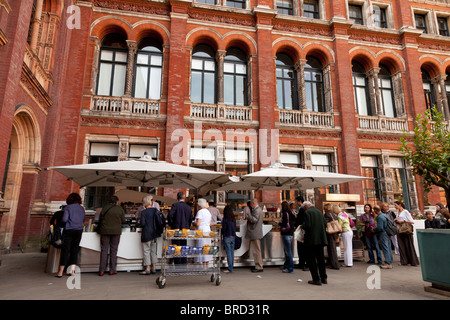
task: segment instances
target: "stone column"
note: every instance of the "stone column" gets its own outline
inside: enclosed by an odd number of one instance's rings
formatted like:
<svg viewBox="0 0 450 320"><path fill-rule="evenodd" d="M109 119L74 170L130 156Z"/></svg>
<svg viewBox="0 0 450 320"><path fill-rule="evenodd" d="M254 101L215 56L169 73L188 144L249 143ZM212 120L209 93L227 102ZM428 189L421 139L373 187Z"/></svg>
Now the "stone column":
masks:
<svg viewBox="0 0 450 320"><path fill-rule="evenodd" d="M218 104L223 104L224 102L224 60L226 55L226 51L224 50L218 50L216 54L216 60L218 68L217 71L218 86L217 87L218 92L217 93L218 100Z"/></svg>
<svg viewBox="0 0 450 320"><path fill-rule="evenodd" d="M442 112L444 120L450 120L450 114L449 105L447 97L446 86L445 79L446 81L447 75L445 74L441 74L435 78L438 83L440 91L440 95L436 97L439 102L440 100L440 108L441 108L440 112Z"/></svg>
<svg viewBox="0 0 450 320"><path fill-rule="evenodd" d="M137 45L136 41L132 40L126 40L128 48L127 66L126 75L126 77L125 96L130 97L131 97L132 90L133 84L133 74L135 57L137 50Z"/></svg>
<svg viewBox="0 0 450 320"><path fill-rule="evenodd" d="M298 104L299 110L307 110L306 101L306 91L304 79L304 68L307 61L306 59L300 59L295 63L294 67L296 72L297 78L297 86L298 100Z"/></svg>
<svg viewBox="0 0 450 320"><path fill-rule="evenodd" d="M392 75L393 90L395 107L396 111L398 117L402 117L406 118L407 117L406 112L404 94L402 79L402 75L405 71L401 70Z"/></svg>
<svg viewBox="0 0 450 320"><path fill-rule="evenodd" d="M382 105L381 94L379 86L378 72L379 74L380 69L379 67L375 67L368 71L367 75L369 79L369 86L370 92L369 94L372 108L373 115L384 115L383 107Z"/></svg>
<svg viewBox="0 0 450 320"><path fill-rule="evenodd" d="M31 32L30 46L33 51L35 51L36 50L38 41L39 34L39 30L41 26L42 19L43 5L43 0L37 0L34 15L33 14L31 25L32 23Z"/></svg>
<svg viewBox="0 0 450 320"><path fill-rule="evenodd" d="M381 159L381 163L379 167L381 177L380 178L381 195L382 201L389 203L390 207L394 205L394 197L392 180L392 176L389 159L389 155L386 150L382 150Z"/></svg>

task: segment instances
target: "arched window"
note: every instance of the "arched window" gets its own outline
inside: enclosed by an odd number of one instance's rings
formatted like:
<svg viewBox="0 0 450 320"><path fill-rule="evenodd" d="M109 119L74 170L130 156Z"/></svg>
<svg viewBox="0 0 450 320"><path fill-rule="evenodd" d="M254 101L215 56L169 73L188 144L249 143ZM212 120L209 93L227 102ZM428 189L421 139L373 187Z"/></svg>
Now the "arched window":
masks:
<svg viewBox="0 0 450 320"><path fill-rule="evenodd" d="M382 104L385 116L390 117L396 117L396 111L394 106L393 89L392 83L391 74L388 68L384 65L380 65L380 69L378 77L379 81L379 85L381 96Z"/></svg>
<svg viewBox="0 0 450 320"><path fill-rule="evenodd" d="M322 66L320 61L313 57L309 56L307 58L307 62L304 69L305 89L306 94L305 97L306 103L306 107L310 110L314 112L325 112L324 103L323 75Z"/></svg>
<svg viewBox="0 0 450 320"><path fill-rule="evenodd" d="M198 103L207 103L212 104L216 103L216 69L215 53L213 49L207 45L202 44L195 47L192 54L191 73L191 101Z"/></svg>
<svg viewBox="0 0 450 320"><path fill-rule="evenodd" d="M232 48L228 50L224 60L224 104L230 105L243 106L247 104L246 90L247 84L247 70L246 57L244 53L240 50L236 48Z"/></svg>
<svg viewBox="0 0 450 320"><path fill-rule="evenodd" d="M364 67L359 63L353 60L352 65L353 82L354 94L355 106L356 110L359 115L371 115L368 90L368 79L366 75Z"/></svg>
<svg viewBox="0 0 450 320"><path fill-rule="evenodd" d="M109 34L102 40L100 54L100 62L97 86L97 95L112 96L122 96L125 91L126 70L127 64L127 46L125 37L119 34Z"/></svg>
<svg viewBox="0 0 450 320"><path fill-rule="evenodd" d="M294 65L292 59L286 54L281 53L277 55L276 66L277 88L277 102L279 108L289 110L298 109L297 96L297 80L296 73L294 69Z"/></svg>
<svg viewBox="0 0 450 320"><path fill-rule="evenodd" d="M433 106L437 105L436 104L436 98L434 94L434 90L430 75L429 74L426 70L422 69L421 68L423 86L424 94L425 95L426 107L431 110Z"/></svg>
<svg viewBox="0 0 450 320"><path fill-rule="evenodd" d="M161 44L153 39L149 38L146 38L139 42L135 63L134 92L133 96L137 98L150 99L160 99L161 95L162 64L163 58Z"/></svg>

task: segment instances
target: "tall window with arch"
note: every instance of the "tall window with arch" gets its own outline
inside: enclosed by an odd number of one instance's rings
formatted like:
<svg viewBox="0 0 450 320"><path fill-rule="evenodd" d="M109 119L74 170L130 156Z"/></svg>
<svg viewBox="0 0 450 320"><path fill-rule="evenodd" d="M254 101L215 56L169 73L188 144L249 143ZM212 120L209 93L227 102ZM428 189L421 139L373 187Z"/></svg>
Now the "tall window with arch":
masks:
<svg viewBox="0 0 450 320"><path fill-rule="evenodd" d="M125 91L126 72L127 64L127 46L125 37L119 34L109 34L103 38L101 43L97 89L97 95L110 96L122 96Z"/></svg>
<svg viewBox="0 0 450 320"><path fill-rule="evenodd" d="M135 66L133 92L133 96L137 98L148 99L160 99L161 95L162 71L163 56L161 43L151 38L145 38L139 42L138 49L135 60Z"/></svg>
<svg viewBox="0 0 450 320"><path fill-rule="evenodd" d="M224 61L224 103L228 105L242 106L247 105L247 69L246 56L244 52L237 48L230 48L227 52Z"/></svg>
<svg viewBox="0 0 450 320"><path fill-rule="evenodd" d="M279 109L294 110L298 110L297 79L293 61L288 55L283 53L277 54L276 65L277 91L277 101Z"/></svg>
<svg viewBox="0 0 450 320"><path fill-rule="evenodd" d="M384 65L380 64L380 71L378 77L379 81L379 85L381 96L382 106L384 111L384 115L388 117L396 117L396 112L394 104L393 89L391 74L388 68Z"/></svg>
<svg viewBox="0 0 450 320"><path fill-rule="evenodd" d="M203 44L197 46L193 49L191 67L191 101L198 103L207 103L212 104L216 103L216 92L217 70L215 58L215 51L210 46Z"/></svg>
<svg viewBox="0 0 450 320"><path fill-rule="evenodd" d="M305 93L306 107L310 110L314 112L325 112L324 99L324 91L323 76L322 65L318 59L309 55L307 58L307 62L304 69Z"/></svg>
<svg viewBox="0 0 450 320"><path fill-rule="evenodd" d="M352 67L353 83L354 93L355 107L358 114L364 116L371 115L370 105L369 101L368 80L364 67L357 61L352 61Z"/></svg>
<svg viewBox="0 0 450 320"><path fill-rule="evenodd" d="M430 74L424 69L422 68L421 70L423 87L425 99L427 109L428 109L432 110L432 106L436 106L436 98L434 92L434 86L432 83Z"/></svg>

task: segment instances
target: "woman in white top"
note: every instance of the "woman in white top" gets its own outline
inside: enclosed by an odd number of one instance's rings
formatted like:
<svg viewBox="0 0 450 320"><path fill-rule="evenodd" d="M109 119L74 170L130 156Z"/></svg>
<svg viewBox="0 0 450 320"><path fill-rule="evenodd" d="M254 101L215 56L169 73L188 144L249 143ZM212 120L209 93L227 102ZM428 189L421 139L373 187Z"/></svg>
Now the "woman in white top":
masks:
<svg viewBox="0 0 450 320"><path fill-rule="evenodd" d="M400 256L400 261L399 265L417 266L419 263L414 245L413 238L413 234L406 234L398 233L397 238ZM414 221L410 213L406 210L403 202L399 201L395 201L394 204L399 213L397 219L396 217L395 222L399 224L408 223L414 226Z"/></svg>
<svg viewBox="0 0 450 320"><path fill-rule="evenodd" d="M198 200L198 205L201 209L197 213L193 225L198 229L203 231L203 234L208 234L211 230L210 226L211 224L211 214L207 208L208 206L207 200L202 198ZM206 266L207 268L209 261L213 260L211 255L201 255L203 256L197 257L193 260L196 262L202 262L205 268ZM212 244L210 239L197 239L197 246L201 247Z"/></svg>

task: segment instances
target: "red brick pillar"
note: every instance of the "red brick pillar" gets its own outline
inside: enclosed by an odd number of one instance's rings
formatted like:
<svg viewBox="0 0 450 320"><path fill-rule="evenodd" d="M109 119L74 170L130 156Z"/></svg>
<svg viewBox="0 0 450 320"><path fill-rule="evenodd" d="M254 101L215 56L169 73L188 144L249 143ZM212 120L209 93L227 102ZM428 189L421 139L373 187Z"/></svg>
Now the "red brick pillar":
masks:
<svg viewBox="0 0 450 320"><path fill-rule="evenodd" d="M357 120L353 95L348 92L353 92L352 77L352 71L351 62L348 51L349 47L347 37L347 30L349 26L345 21L335 21L333 24L334 47L336 63L334 74L337 79L337 86L335 92L339 98L336 100L340 102L339 109L341 119L342 137L342 144L338 151L340 167L343 173L355 175L361 175L357 130ZM354 182L343 185L342 193L359 194L363 200L362 182Z"/></svg>
<svg viewBox="0 0 450 320"><path fill-rule="evenodd" d="M171 15L169 60L167 104L167 112L164 161L182 164L187 163L179 163L172 155L173 148L183 141L187 142L188 137L179 135L179 140L175 139L172 141L173 137L184 127L184 118L186 111L185 101L187 96L189 79L188 70L186 66L187 61L186 42L187 14L188 4L174 1L171 4ZM163 193L167 196L175 197L177 190L173 189L165 188ZM187 155L183 154L183 162L187 162Z"/></svg>
<svg viewBox="0 0 450 320"><path fill-rule="evenodd" d="M83 158L85 136L80 133L81 109L88 98L82 97L86 92L86 83L91 83L90 78L92 65L86 66L87 61L86 56L90 46L90 28L92 13L92 9L87 7L80 7L80 14L81 20L80 29L73 29L62 41L61 45L65 45L64 54L57 54L55 66L66 63L66 69L62 70L64 76L59 78L60 82L60 91L52 90L52 94L55 94L53 109L48 116L49 131L46 137L47 144L43 148L43 154L50 151L50 157L45 159L45 165L58 166L65 165L80 164ZM65 200L71 192L79 192L79 185L73 182L69 182L66 177L58 173L51 171L46 182L45 189L40 189L39 193L47 193L47 200ZM60 32L66 32L66 20L62 18Z"/></svg>
<svg viewBox="0 0 450 320"><path fill-rule="evenodd" d="M258 45L257 62L257 70L256 79L258 87L258 92L259 122L260 126L257 161L261 168L266 167L278 159L278 144L274 141L275 123L279 113L275 111L276 102L275 63L272 50L272 19L276 12L274 10L255 8L257 28L256 36ZM263 191L261 201L265 203L274 203L279 204L280 200L280 191Z"/></svg>
<svg viewBox="0 0 450 320"><path fill-rule="evenodd" d="M8 39L8 43L1 48L0 53L0 91L0 189L4 177L7 157L11 134L12 125L15 109L17 103L18 90L22 90L19 85L24 58L28 31L32 9L32 1L8 1L11 9L7 17L7 23L4 31ZM2 11L2 17L6 13Z"/></svg>

